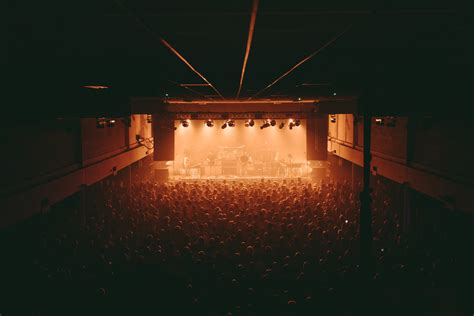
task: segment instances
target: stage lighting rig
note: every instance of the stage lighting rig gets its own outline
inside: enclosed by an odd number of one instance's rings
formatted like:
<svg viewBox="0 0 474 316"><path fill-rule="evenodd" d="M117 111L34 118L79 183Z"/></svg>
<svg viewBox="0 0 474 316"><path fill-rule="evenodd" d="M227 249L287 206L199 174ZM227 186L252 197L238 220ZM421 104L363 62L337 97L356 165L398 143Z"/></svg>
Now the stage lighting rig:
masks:
<svg viewBox="0 0 474 316"><path fill-rule="evenodd" d="M274 119L273 118L270 122L271 126L275 126L276 124L276 120Z"/></svg>
<svg viewBox="0 0 474 316"><path fill-rule="evenodd" d="M224 122L222 126L221 125L221 129L225 129L227 126L227 122Z"/></svg>
<svg viewBox="0 0 474 316"><path fill-rule="evenodd" d="M279 126L279 129L283 129L285 125L284 121L283 123L282 121Z"/></svg>
<svg viewBox="0 0 474 316"><path fill-rule="evenodd" d="M292 127L299 127L301 124L300 120L298 119L295 120L291 119L289 121L289 128L290 130L294 128Z"/></svg>
<svg viewBox="0 0 474 316"><path fill-rule="evenodd" d="M252 119L250 119L245 122L245 127L253 127L254 125L254 120Z"/></svg>
<svg viewBox="0 0 474 316"><path fill-rule="evenodd" d="M214 125L214 121L210 119L205 122L205 123L207 127L213 127Z"/></svg>
<svg viewBox="0 0 474 316"><path fill-rule="evenodd" d="M186 128L187 126L188 128L190 124L190 120L188 118L187 120L183 120L181 121L181 125Z"/></svg>
<svg viewBox="0 0 474 316"><path fill-rule="evenodd" d="M106 124L106 119L104 118L96 118L96 128L105 128Z"/></svg>
<svg viewBox="0 0 474 316"><path fill-rule="evenodd" d="M293 119L289 119L289 123L288 126L289 124L289 129L292 130L295 125L294 120Z"/></svg>
<svg viewBox="0 0 474 316"><path fill-rule="evenodd" d="M107 119L107 127L114 127L116 122L116 120L112 118L108 118L110 119Z"/></svg>
<svg viewBox="0 0 474 316"><path fill-rule="evenodd" d="M263 125L260 126L261 129L263 129L271 126L270 122L267 120L265 121L264 121Z"/></svg>
<svg viewBox="0 0 474 316"><path fill-rule="evenodd" d="M228 126L231 127L235 127L235 121L233 120L228 120L227 123Z"/></svg>

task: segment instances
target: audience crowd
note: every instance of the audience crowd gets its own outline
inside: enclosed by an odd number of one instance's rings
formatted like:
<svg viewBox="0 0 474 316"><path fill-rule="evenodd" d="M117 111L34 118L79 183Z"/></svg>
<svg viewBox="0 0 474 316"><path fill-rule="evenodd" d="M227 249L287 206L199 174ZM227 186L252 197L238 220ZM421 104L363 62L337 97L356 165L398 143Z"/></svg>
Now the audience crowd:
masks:
<svg viewBox="0 0 474 316"><path fill-rule="evenodd" d="M377 189L372 193L374 273L368 278L359 272L359 188L346 183L317 184L303 180L287 180L170 182L166 183L142 182L129 187L112 182L103 182L58 208L36 218L2 239L2 301L6 311L36 311L38 315L54 313L63 314L125 313L133 315L152 310L157 315L195 314L218 315L303 315L404 314L444 314L447 308L450 313L460 296L456 257L442 239L422 248L411 245L404 236L399 210L394 205L387 190Z"/></svg>

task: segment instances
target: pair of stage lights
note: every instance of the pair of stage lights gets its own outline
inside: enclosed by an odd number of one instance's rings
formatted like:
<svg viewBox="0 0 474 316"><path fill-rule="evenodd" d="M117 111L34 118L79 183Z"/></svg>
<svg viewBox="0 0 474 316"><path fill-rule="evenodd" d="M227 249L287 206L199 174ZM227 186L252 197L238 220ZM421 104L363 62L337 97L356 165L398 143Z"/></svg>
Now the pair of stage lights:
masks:
<svg viewBox="0 0 474 316"><path fill-rule="evenodd" d="M229 127L235 127L235 121L233 120L228 120L220 127L223 129L224 129L228 126Z"/></svg>
<svg viewBox="0 0 474 316"><path fill-rule="evenodd" d="M99 128L105 128L106 126L109 127L114 127L116 122L117 121L113 118L108 118L102 117L100 118L96 118L96 127Z"/></svg>
<svg viewBox="0 0 474 316"><path fill-rule="evenodd" d="M275 126L276 124L276 120L272 119L267 119L269 120L264 121L263 125L260 126L260 129L263 129L271 126Z"/></svg>
<svg viewBox="0 0 474 316"><path fill-rule="evenodd" d="M301 123L300 120L297 119L297 120L290 119L289 122L289 128L290 130L294 128L292 127L299 127Z"/></svg>
<svg viewBox="0 0 474 316"><path fill-rule="evenodd" d="M262 129L272 126L276 126L276 122L273 118L272 120L267 120L259 127ZM301 125L301 123L299 119L295 120L291 119L289 121L289 128L290 130L294 128L292 127L297 127ZM278 129L283 129L285 125L285 122L281 122L278 127L280 128Z"/></svg>
<svg viewBox="0 0 474 316"><path fill-rule="evenodd" d="M188 119L184 120L182 120L181 123L182 126L185 127L185 128L190 126L190 120Z"/></svg>
<svg viewBox="0 0 474 316"><path fill-rule="evenodd" d="M235 121L233 120L226 120L221 127L223 129L225 129L227 127L235 127ZM214 127L214 121L210 119L209 118L206 122L205 120L205 125L208 127Z"/></svg>

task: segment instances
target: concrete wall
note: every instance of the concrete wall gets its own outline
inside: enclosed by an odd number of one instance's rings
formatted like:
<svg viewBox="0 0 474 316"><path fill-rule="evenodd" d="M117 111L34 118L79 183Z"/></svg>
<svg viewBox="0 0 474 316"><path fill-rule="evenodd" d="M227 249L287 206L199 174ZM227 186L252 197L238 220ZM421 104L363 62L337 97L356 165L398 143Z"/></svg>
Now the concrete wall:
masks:
<svg viewBox="0 0 474 316"><path fill-rule="evenodd" d="M154 150L138 145L134 135L139 134L144 138L150 140L151 136L151 124L147 123L145 115L132 115L129 126L118 118L114 127L96 128L96 118L58 120L43 122L31 122L26 125L11 125L1 130L6 143L7 154L2 155L2 164L5 168L6 177L1 177L2 193L0 200L0 228L10 225L43 210L80 190L84 186L88 186L116 173L151 154ZM151 142L147 142L148 148L152 146Z"/></svg>
<svg viewBox="0 0 474 316"><path fill-rule="evenodd" d="M353 144L354 140L354 130L353 132L354 124L354 115L350 114L336 114L336 122L331 124L331 117L329 118L328 129L328 136L339 139L341 141L349 144Z"/></svg>
<svg viewBox="0 0 474 316"><path fill-rule="evenodd" d="M473 156L473 152L471 148L472 140L472 130L465 124L448 119L438 120L430 118L416 120L413 125L413 151L412 162L430 169L435 170L443 174L455 176L467 180L474 178Z"/></svg>
<svg viewBox="0 0 474 316"><path fill-rule="evenodd" d="M375 124L372 125L372 130L371 134L372 138L372 150L379 153L398 159L402 160L406 160L407 156L407 127L408 117L397 117L395 122L395 126L391 127L389 126L382 126ZM362 130L361 136L363 136L363 132Z"/></svg>
<svg viewBox="0 0 474 316"><path fill-rule="evenodd" d="M17 191L33 184L40 179L56 173L66 168L76 167L80 162L80 121L77 119L61 120L39 121L22 121L21 117L15 118L7 118L13 121L9 123L1 129L2 139L2 155L0 155L0 162L3 167L2 175L0 178L0 184L2 195ZM18 124L12 124L16 119Z"/></svg>
<svg viewBox="0 0 474 316"><path fill-rule="evenodd" d="M101 159L105 155L126 149L128 144L128 128L119 119L116 123L114 127L96 128L96 118L86 118L81 120L82 142L82 162L86 165L97 159Z"/></svg>
<svg viewBox="0 0 474 316"><path fill-rule="evenodd" d="M446 203L447 207L470 212L474 212L474 208L471 197L474 196L474 181L472 163L474 159L473 153L469 148L471 127L444 119L427 126L420 123L419 119L404 117L396 117L396 123L394 127L375 125L375 117L372 122L372 144L371 148L372 156L372 162L371 166L373 173L409 187L414 190ZM359 166L363 165L363 125L362 120L354 120L352 115L339 114L335 123L329 122L329 132L328 151ZM353 127L346 127L353 122ZM352 137L346 134L352 133Z"/></svg>

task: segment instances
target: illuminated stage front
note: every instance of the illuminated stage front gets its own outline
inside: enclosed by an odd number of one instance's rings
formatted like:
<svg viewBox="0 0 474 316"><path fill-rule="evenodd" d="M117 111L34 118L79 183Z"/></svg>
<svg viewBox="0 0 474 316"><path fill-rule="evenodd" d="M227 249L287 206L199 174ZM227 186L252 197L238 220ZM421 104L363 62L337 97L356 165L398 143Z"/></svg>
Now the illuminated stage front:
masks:
<svg viewBox="0 0 474 316"><path fill-rule="evenodd" d="M221 119L210 122L202 120L175 121L175 161L170 163L170 176L174 179L276 179L306 177L310 175L311 169L306 158L306 120L278 119L273 122L269 120L254 120L254 126L245 120L234 120L230 121Z"/></svg>

